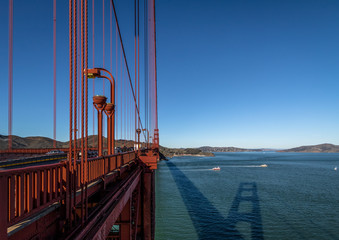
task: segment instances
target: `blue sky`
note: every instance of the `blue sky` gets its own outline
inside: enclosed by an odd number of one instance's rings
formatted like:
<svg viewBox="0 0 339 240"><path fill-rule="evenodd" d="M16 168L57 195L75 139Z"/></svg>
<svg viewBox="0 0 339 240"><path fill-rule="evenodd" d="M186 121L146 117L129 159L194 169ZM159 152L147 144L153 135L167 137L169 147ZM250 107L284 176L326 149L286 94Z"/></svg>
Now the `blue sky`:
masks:
<svg viewBox="0 0 339 240"><path fill-rule="evenodd" d="M160 144L171 147L196 147L206 145L214 146L259 147L286 148L327 142L339 144L339 67L339 2L334 0L283 0L267 1L261 0L195 1L164 0L156 2L159 116ZM30 1L16 0L15 4L14 59L14 118L13 133L21 136L40 135L52 137L52 112L50 108L52 99L52 21L52 1ZM63 124L68 118L67 92L68 88L67 15L67 1L58 1L58 112L57 126L59 139L68 140L68 124ZM1 3L0 27L5 34L0 35L0 65L4 77L0 84L0 113L0 134L7 134L7 85L8 3ZM116 2L125 40L133 36L133 18L132 1ZM125 41L129 63L133 66L133 42ZM37 107L33 106L38 98L47 99ZM102 11L99 0L96 11ZM95 41L102 41L99 35ZM96 27L100 29L98 19Z"/></svg>

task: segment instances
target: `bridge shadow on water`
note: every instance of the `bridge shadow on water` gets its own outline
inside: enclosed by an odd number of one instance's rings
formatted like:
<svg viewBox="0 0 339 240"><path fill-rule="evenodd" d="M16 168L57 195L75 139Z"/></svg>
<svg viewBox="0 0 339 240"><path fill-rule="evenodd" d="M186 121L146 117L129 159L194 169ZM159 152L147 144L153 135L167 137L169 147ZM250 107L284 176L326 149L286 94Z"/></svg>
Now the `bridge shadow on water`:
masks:
<svg viewBox="0 0 339 240"><path fill-rule="evenodd" d="M240 183L237 193L233 201L227 217L226 219L186 176L176 165L171 162L166 162L175 181L189 214L199 238L200 239L213 239L217 240L224 239L236 240L245 239L237 229L237 224L241 222L249 223L251 230L251 240L260 240L264 239L259 202L257 191L256 183L252 182L248 183ZM240 212L239 205L244 201L252 205L252 211L246 212Z"/></svg>

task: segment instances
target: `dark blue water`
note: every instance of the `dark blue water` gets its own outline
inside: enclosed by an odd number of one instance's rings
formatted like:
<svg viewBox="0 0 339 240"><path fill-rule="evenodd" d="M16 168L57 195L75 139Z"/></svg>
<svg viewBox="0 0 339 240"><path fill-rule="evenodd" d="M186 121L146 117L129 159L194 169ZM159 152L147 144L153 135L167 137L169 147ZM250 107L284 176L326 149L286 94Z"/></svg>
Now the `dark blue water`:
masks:
<svg viewBox="0 0 339 240"><path fill-rule="evenodd" d="M339 165L339 154L327 153L271 153L217 153L215 157L187 157L173 158L167 162L160 162L156 174L156 240L173 239L177 240L186 239L282 239L339 239L339 170L335 172L334 167ZM209 170L220 165L221 171L215 171ZM263 164L267 164L267 167L259 167Z"/></svg>

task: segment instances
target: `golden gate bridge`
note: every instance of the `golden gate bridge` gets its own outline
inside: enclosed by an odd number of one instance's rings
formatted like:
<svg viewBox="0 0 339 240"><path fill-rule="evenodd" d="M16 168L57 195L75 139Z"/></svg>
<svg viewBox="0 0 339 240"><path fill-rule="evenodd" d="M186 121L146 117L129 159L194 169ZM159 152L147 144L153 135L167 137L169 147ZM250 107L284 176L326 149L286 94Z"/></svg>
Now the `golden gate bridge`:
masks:
<svg viewBox="0 0 339 240"><path fill-rule="evenodd" d="M53 102L50 107L53 111L53 147L33 149L19 148L13 145L13 112L16 107L13 103L13 81L21 81L13 78L13 36L15 11L13 0L9 0L8 91L8 148L0 151L0 239L154 239L155 219L155 199L154 174L159 158L159 136L157 112L156 34L155 17L155 0L133 0L128 7L134 14L134 63L129 63L115 1L103 0L101 14L94 10L99 1L77 0L68 0L68 59L62 59L69 62L68 77L69 89L68 109L69 139L67 148L57 148L57 106L57 63L56 58L57 50L57 1L53 0L53 25L53 74ZM133 141L134 148L123 151L116 147L116 138ZM90 111L93 115L93 141L89 143L89 133ZM102 42L95 41L98 34L98 18L102 18ZM97 57L102 57L99 66L95 64ZM59 150L58 154L45 155L54 150ZM102 78L102 87L97 87L98 80ZM92 57L92 63L89 67L89 57ZM88 154L94 151L96 156ZM99 43L102 47L102 53L99 48ZM108 85L109 91L104 92ZM103 138L106 133L107 141ZM88 47L92 48L91 54ZM110 60L107 65L108 55Z"/></svg>

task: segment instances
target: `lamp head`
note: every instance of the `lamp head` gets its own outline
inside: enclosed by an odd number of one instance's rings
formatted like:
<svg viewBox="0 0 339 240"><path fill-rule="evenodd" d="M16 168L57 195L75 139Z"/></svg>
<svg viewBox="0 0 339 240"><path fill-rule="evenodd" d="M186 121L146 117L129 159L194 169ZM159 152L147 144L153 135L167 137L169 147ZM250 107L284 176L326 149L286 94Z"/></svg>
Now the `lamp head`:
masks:
<svg viewBox="0 0 339 240"><path fill-rule="evenodd" d="M95 78L101 76L101 73L99 69L95 68L91 69L87 69L87 77L90 78ZM84 72L85 74L85 69Z"/></svg>
<svg viewBox="0 0 339 240"><path fill-rule="evenodd" d="M106 106L106 102L107 98L104 96L100 95L96 95L94 96L93 97L93 103L96 107L97 108L102 110Z"/></svg>

